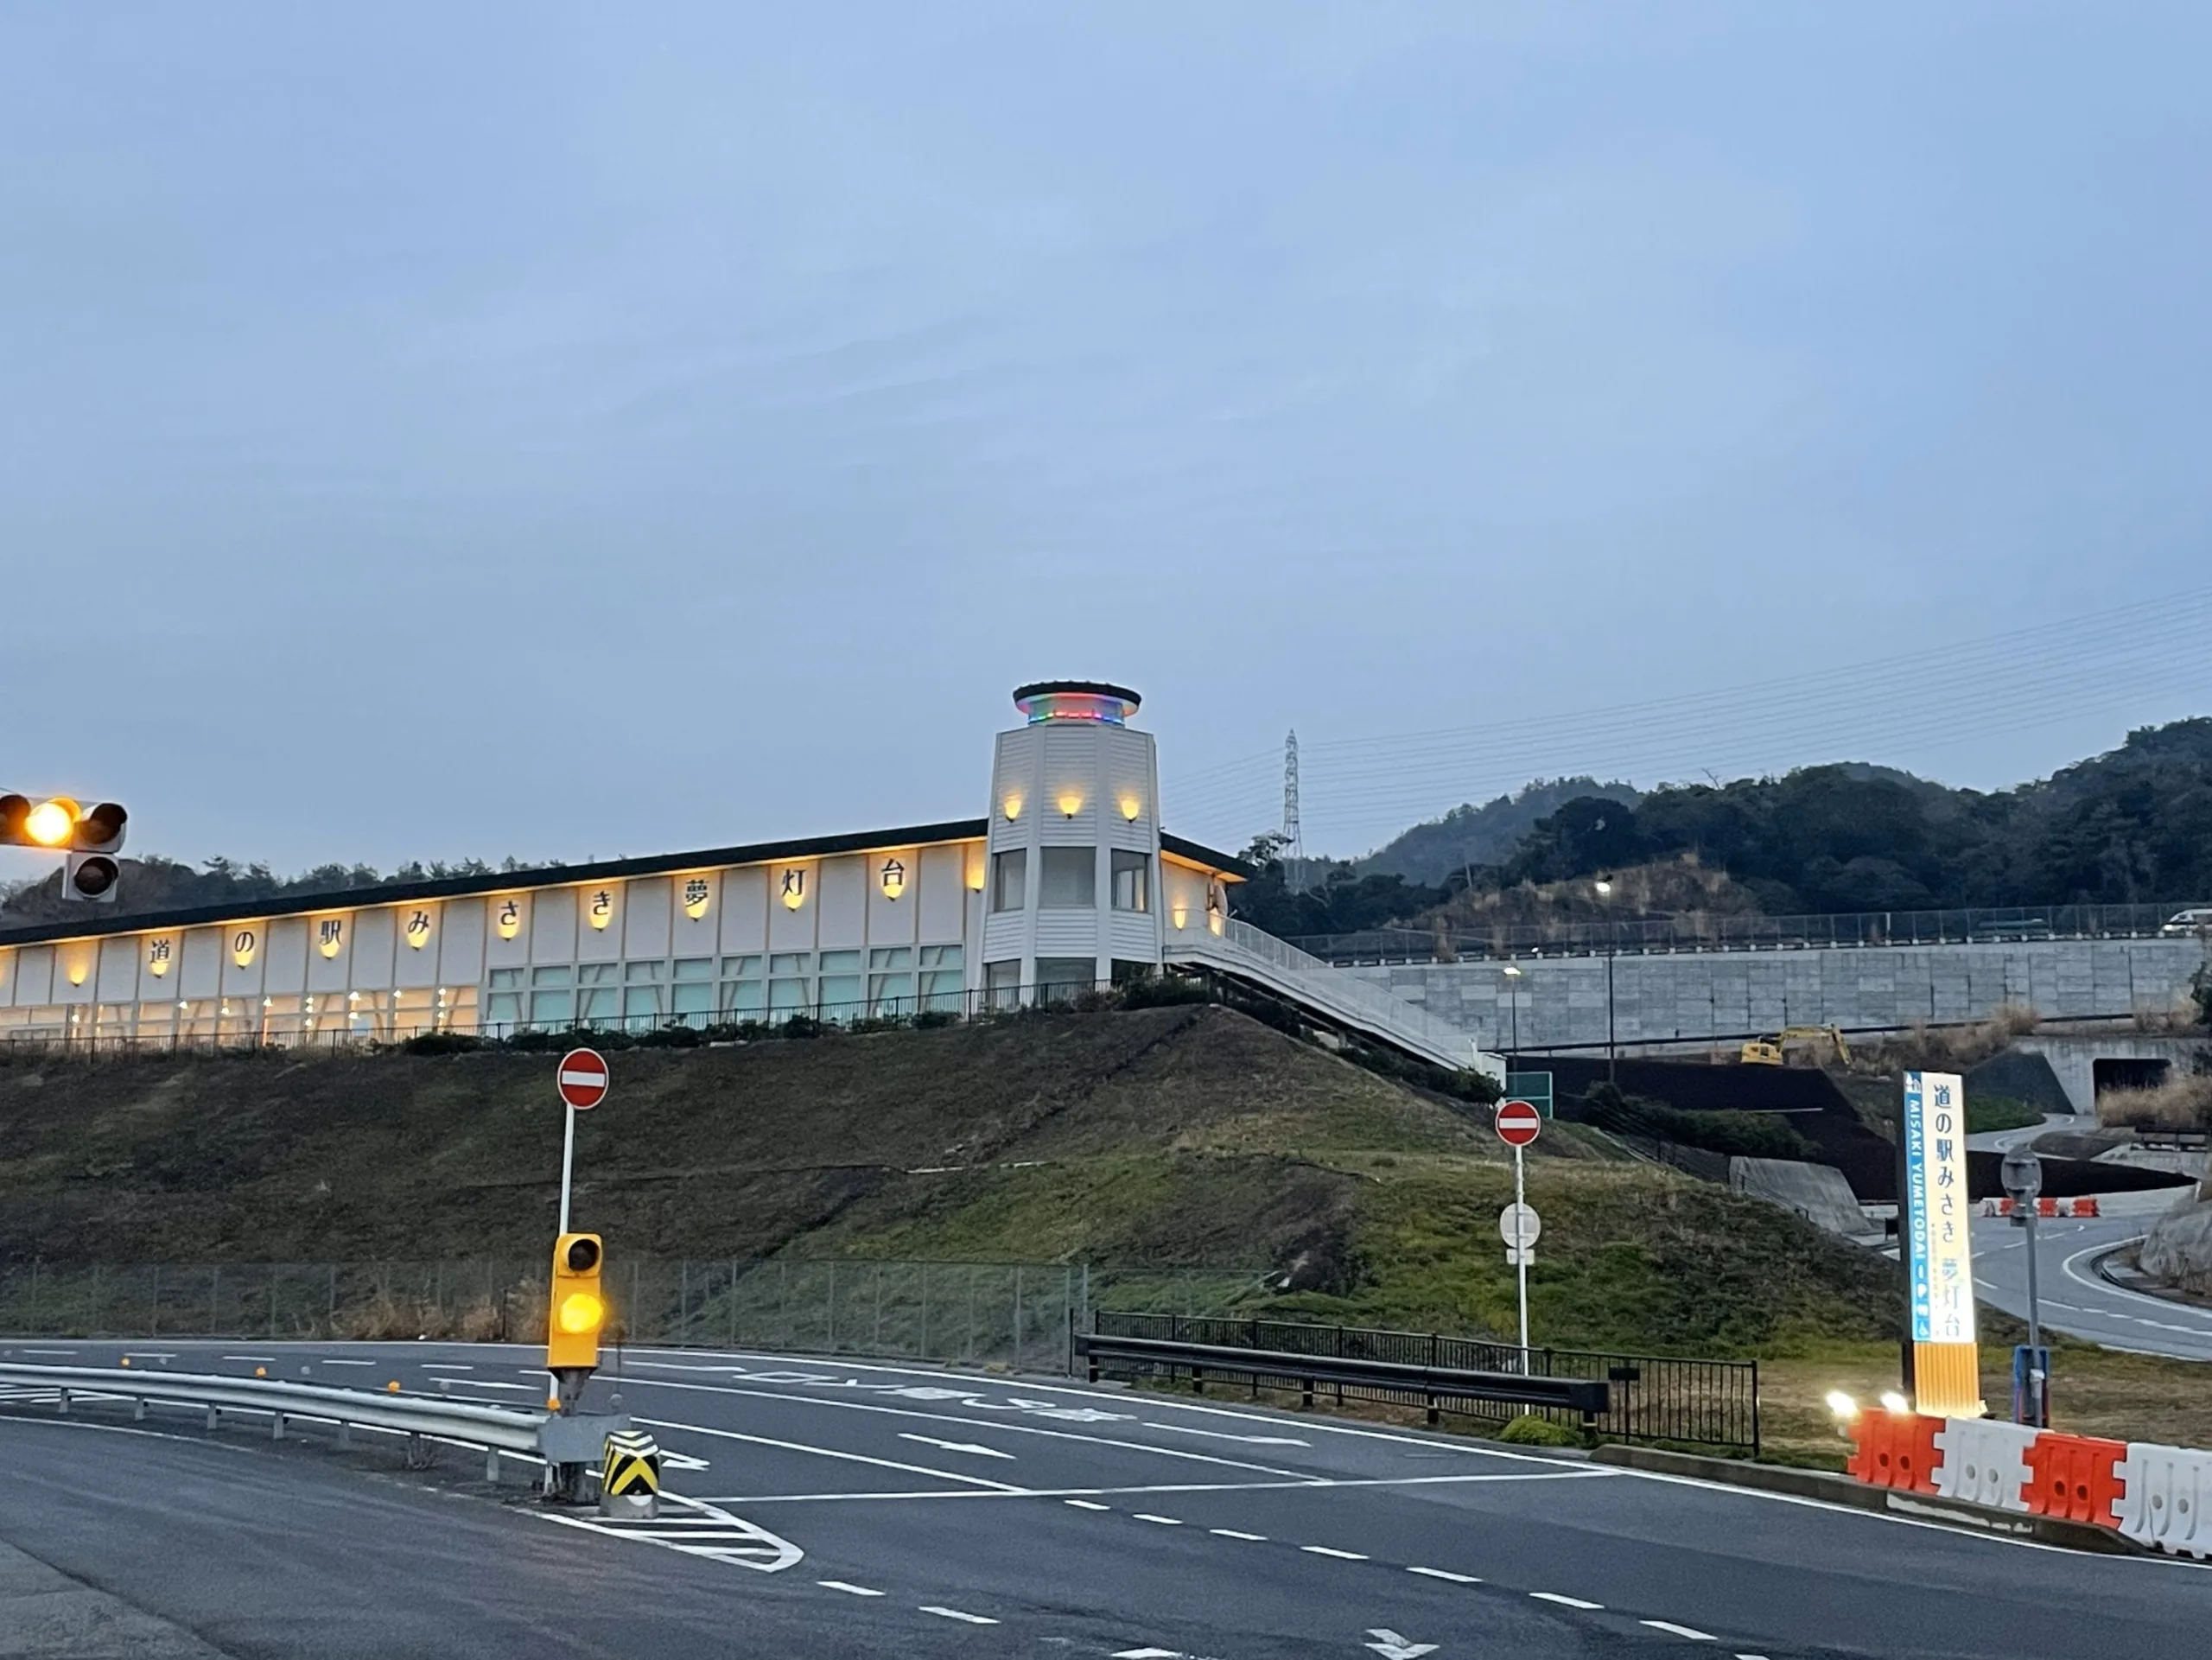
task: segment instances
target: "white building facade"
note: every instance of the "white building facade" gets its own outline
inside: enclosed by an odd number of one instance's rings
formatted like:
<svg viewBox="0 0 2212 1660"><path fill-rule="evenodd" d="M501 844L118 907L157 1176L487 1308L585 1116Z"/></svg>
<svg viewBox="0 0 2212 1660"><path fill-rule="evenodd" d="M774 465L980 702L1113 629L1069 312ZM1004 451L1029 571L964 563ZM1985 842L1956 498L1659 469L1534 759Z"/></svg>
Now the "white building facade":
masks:
<svg viewBox="0 0 2212 1660"><path fill-rule="evenodd" d="M391 1040L432 1029L502 1034L518 1030L782 1022L800 1015L842 1023L1065 996L1162 965L1178 934L1223 931L1227 887L1247 874L1236 859L1163 832L1154 737L1129 725L1140 700L1126 688L1056 681L1017 690L1023 723L997 738L988 815L968 820L604 863L361 889L207 910L107 918L89 908L84 923L0 930L0 1040L231 1044Z"/></svg>

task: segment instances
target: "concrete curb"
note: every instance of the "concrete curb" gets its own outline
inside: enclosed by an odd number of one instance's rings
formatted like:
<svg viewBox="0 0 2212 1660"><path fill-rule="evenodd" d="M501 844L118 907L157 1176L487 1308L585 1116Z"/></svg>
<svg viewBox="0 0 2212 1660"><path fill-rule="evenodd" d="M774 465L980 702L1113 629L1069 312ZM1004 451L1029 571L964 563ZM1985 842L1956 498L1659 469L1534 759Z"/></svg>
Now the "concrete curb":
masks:
<svg viewBox="0 0 2212 1660"><path fill-rule="evenodd" d="M1815 1499L1879 1513L1899 1515L1993 1536L2031 1539L2054 1546L2092 1553L2156 1556L2162 1554L2100 1525L2011 1511L1918 1492L1906 1492L1872 1486L1841 1473L1695 1455L1662 1449L1609 1443L1597 1448L1592 1456L1597 1462Z"/></svg>

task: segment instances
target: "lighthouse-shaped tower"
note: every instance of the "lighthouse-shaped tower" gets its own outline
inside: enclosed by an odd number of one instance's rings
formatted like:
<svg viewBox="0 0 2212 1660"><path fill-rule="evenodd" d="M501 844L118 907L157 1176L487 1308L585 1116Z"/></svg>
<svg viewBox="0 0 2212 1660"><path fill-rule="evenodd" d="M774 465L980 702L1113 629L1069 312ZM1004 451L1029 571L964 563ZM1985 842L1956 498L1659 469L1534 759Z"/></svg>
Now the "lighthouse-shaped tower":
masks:
<svg viewBox="0 0 2212 1660"><path fill-rule="evenodd" d="M1025 723L996 737L983 889L982 966L977 983L992 1006L1064 999L1157 965L1162 960L1160 839L1154 738L1128 725L1141 700L1130 690L1098 682L1057 681L1024 685L1013 694Z"/></svg>

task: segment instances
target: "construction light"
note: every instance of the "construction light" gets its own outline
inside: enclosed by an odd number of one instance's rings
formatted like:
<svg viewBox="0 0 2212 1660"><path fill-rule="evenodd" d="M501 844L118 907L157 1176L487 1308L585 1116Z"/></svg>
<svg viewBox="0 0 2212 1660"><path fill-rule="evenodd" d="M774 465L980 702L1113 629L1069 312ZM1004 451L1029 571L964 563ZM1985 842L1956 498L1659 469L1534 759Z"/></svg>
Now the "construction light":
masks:
<svg viewBox="0 0 2212 1660"><path fill-rule="evenodd" d="M1903 1394L1895 1390L1886 1390L1879 1396L1880 1403L1885 1411L1897 1415L1906 1415L1911 1411L1910 1403Z"/></svg>
<svg viewBox="0 0 2212 1660"><path fill-rule="evenodd" d="M1857 1415L1859 1409L1853 1397L1840 1390L1828 1391L1825 1398L1827 1405L1834 1415L1840 1419L1849 1419Z"/></svg>
<svg viewBox="0 0 2212 1660"><path fill-rule="evenodd" d="M547 1346L547 1370L552 1371L596 1368L600 1336L606 1323L607 1307L601 1288L603 1247L599 1235L572 1233L560 1236L554 1250Z"/></svg>

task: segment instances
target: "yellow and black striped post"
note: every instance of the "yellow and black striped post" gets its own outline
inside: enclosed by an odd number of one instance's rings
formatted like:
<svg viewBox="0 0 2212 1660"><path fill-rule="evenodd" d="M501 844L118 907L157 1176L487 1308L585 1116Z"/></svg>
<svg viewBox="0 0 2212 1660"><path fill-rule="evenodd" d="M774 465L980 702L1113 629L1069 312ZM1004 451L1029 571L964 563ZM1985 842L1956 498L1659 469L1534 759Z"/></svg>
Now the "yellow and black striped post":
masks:
<svg viewBox="0 0 2212 1660"><path fill-rule="evenodd" d="M601 1471L600 1509L603 1515L648 1518L657 1516L660 1486L660 1451L653 1436L643 1431L622 1430L607 1434Z"/></svg>

